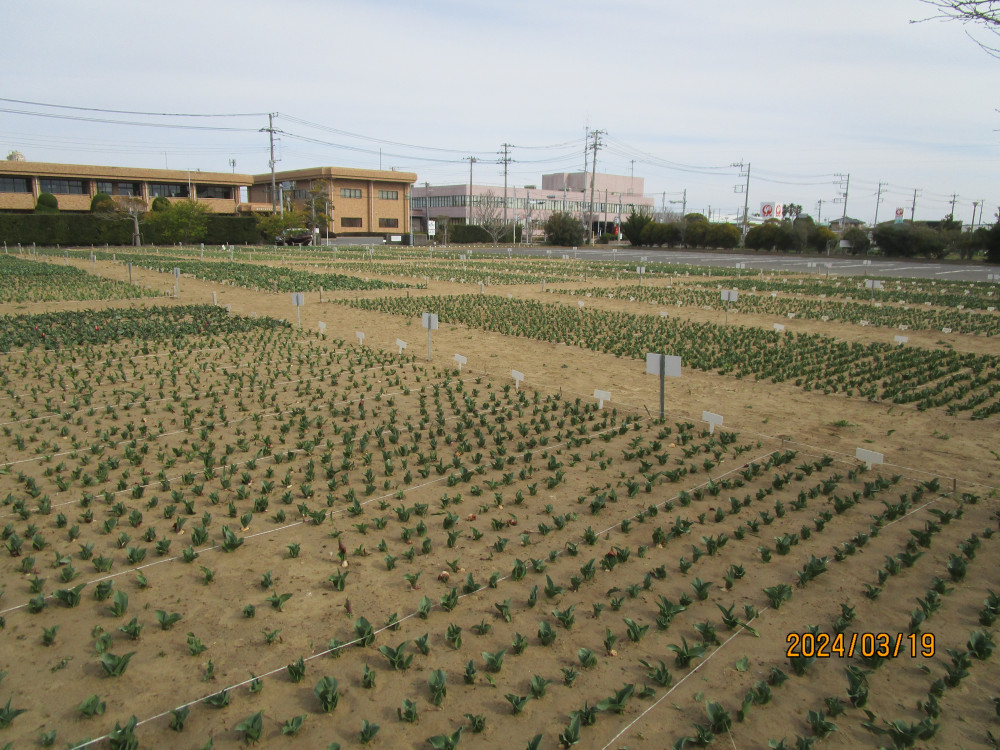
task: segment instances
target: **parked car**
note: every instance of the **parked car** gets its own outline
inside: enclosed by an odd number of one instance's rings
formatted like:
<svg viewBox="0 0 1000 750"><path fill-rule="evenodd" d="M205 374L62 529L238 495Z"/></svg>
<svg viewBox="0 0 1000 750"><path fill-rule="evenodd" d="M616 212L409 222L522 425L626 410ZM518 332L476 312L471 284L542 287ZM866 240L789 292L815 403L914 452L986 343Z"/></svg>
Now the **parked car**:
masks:
<svg viewBox="0 0 1000 750"><path fill-rule="evenodd" d="M307 228L288 228L279 233L275 238L275 245L283 245L287 246L294 245L301 246L311 244L313 236L311 230Z"/></svg>

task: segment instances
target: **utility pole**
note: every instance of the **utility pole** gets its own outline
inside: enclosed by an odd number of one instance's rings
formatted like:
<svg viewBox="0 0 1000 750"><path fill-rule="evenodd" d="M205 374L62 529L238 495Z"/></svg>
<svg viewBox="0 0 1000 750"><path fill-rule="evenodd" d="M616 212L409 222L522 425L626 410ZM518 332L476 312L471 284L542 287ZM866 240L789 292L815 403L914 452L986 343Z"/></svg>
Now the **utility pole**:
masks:
<svg viewBox="0 0 1000 750"><path fill-rule="evenodd" d="M958 195L953 193L952 197L951 206L951 210L950 217L953 221L955 217L955 207L957 200Z"/></svg>
<svg viewBox="0 0 1000 750"><path fill-rule="evenodd" d="M467 205L467 213L466 220L467 226L471 224L472 193L472 165L478 160L473 156L466 157L469 161L470 166L469 181L469 191Z"/></svg>
<svg viewBox="0 0 1000 750"><path fill-rule="evenodd" d="M509 149L513 147L511 144L503 143L502 146L503 150L502 155L501 162L504 168L504 207L503 222L506 229L507 223L508 187L508 166L511 161L509 154Z"/></svg>
<svg viewBox="0 0 1000 750"><path fill-rule="evenodd" d="M887 187L887 184L880 181L878 184L878 192L876 202L875 217L873 222L873 226L877 226L878 222L878 214L880 203L882 202L881 195L883 188Z"/></svg>
<svg viewBox="0 0 1000 750"><path fill-rule="evenodd" d="M817 203L817 219L816 223L820 225L821 221L822 209L823 199L819 199Z"/></svg>
<svg viewBox="0 0 1000 750"><path fill-rule="evenodd" d="M634 167L635 161L633 158L630 162L630 187L629 194L630 196L634 194Z"/></svg>
<svg viewBox="0 0 1000 750"><path fill-rule="evenodd" d="M585 160L583 173L584 177L582 193L584 198L581 202L581 222L584 226L586 232L587 216L586 199L586 180L589 170L590 129L588 124L585 128L585 139L584 154ZM584 236L586 239L586 234Z"/></svg>
<svg viewBox="0 0 1000 750"><path fill-rule="evenodd" d="M737 193L743 192L745 196L742 229L741 246L745 241L748 230L748 218L749 196L750 172L751 165L748 161L745 166L746 172L746 185L739 184L734 187L734 192ZM730 164L740 169L740 176L743 176L744 163L742 162Z"/></svg>
<svg viewBox="0 0 1000 750"><path fill-rule="evenodd" d="M425 181L425 229L428 236L428 240L430 240L429 225L429 201L430 197L429 192L429 182Z"/></svg>
<svg viewBox="0 0 1000 750"><path fill-rule="evenodd" d="M836 184L841 187L843 191L839 200L842 200L843 204L843 208L841 230L841 236L846 230L846 217L849 188L850 174L837 173L835 176L839 179Z"/></svg>
<svg viewBox="0 0 1000 750"><path fill-rule="evenodd" d="M972 231L975 231L976 227L976 212L979 205L979 201L973 201L973 215L972 219L971 226Z"/></svg>
<svg viewBox="0 0 1000 750"><path fill-rule="evenodd" d="M600 135L607 133L603 130L597 129L593 131L593 154L590 189L589 214L588 229L590 244L594 244L593 220L594 214L594 198L596 175L596 168L597 152L600 145L604 145L599 141Z"/></svg>
<svg viewBox="0 0 1000 750"><path fill-rule="evenodd" d="M269 133L270 151L270 158L269 163L271 175L271 195L272 213L276 211L277 205L276 197L277 193L275 170L274 141L274 136L275 130L273 124L273 119L276 113L268 113L268 119L269 123L268 127L261 130Z"/></svg>
<svg viewBox="0 0 1000 750"><path fill-rule="evenodd" d="M911 206L911 225L914 224L915 214L915 209L916 201L918 193L918 189L914 189L913 199Z"/></svg>

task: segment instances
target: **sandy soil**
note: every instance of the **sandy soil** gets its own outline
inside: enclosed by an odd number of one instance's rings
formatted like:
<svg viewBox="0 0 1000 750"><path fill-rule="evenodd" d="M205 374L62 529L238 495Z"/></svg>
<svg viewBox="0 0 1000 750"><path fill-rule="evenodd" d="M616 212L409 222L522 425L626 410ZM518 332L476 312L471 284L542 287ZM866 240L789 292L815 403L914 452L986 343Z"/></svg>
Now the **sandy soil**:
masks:
<svg viewBox="0 0 1000 750"><path fill-rule="evenodd" d="M422 394L432 420L439 405L446 421L436 449L439 460L473 466L454 431L465 409L449 404L443 382L457 352L469 359L461 374L446 376L480 404L495 393L515 462L499 470L489 467L493 438L484 445L485 473L451 487L435 470L408 483L384 473L378 447L372 464L378 488L367 497L358 456L326 522L314 526L274 494L267 513L256 513L240 550L205 549L192 565L172 557L190 542L157 515L166 499L153 481L143 499L116 496L173 543L168 557L145 560L146 589L114 540L127 516L109 536L97 532L109 509L95 502L95 520L72 545L50 515L30 516L57 551L73 554L87 538L114 560L115 587L129 592L128 615L117 619L91 595L99 577L89 563L72 558L88 585L78 609L51 602L39 615L26 612L31 578L45 578L44 593L60 588L50 548L37 553L32 573L19 573L20 559L0 554L4 582L1 699L29 711L0 732L0 741L28 747L45 731L58 731L57 745L102 735L135 714L141 747L238 747L237 723L262 710L264 745L358 746L362 718L381 725L375 747L429 747L425 738L469 726L464 714L486 716L484 732L463 734L460 747L522 747L538 733L542 748L555 748L572 711L594 705L625 684L655 687L655 696L628 700L622 713L603 712L581 732L581 747L663 748L706 722L705 701L720 702L734 717L747 690L779 666L790 679L715 739L718 747L766 748L768 739L811 734L806 715L838 695L847 705L825 747L876 747L889 741L862 729L865 713L847 703L846 658L820 659L801 676L792 675L785 636L814 624L830 633L844 605L856 611L847 633L901 633L936 576L954 589L920 631L935 635L936 655L894 659L871 674L868 708L884 720L918 721L931 684L950 664L945 648L964 648L989 589L998 590L998 544L982 532L996 526L996 423L809 392L790 386L689 371L667 388L668 436L649 417L658 405L658 384L638 361L449 325L433 332L431 361L420 321L354 310L311 292L302 313L302 345L255 349L230 340L215 354L172 352L136 365L151 387L169 362L199 380L189 391L225 386L224 371L259 372L276 411L350 405L351 415L327 415L327 427L306 432L334 441L333 464L340 464L343 446L332 425L374 428L398 409L400 424L419 420ZM916 747L985 747L1000 683L991 662L973 661L968 677L943 693L937 735ZM564 428L543 428L551 444L534 448L530 465L512 449L535 413L518 414L510 373L524 372L523 392L592 404L594 388L612 391L612 402L586 416L588 444L571 445ZM297 319L288 295L273 295L183 278L179 300L129 302L138 305L217 302L237 313ZM382 366L367 354L332 387L324 374L325 397L304 390L302 365L356 342L355 331L364 331L366 347L396 354L396 339L406 340L411 363ZM837 513L821 492L799 511L790 505L824 479L837 480L836 496L863 493L874 472L850 478L857 446L884 452L883 476L901 475L900 483ZM963 492L983 498L938 531L915 565L887 578L877 601L865 598L863 584L877 584L877 571L934 517L930 510L954 511ZM936 476L944 494L929 492L855 553L835 562L834 549L869 529L872 516ZM196 500L188 529L208 512L211 542L218 544L222 524L240 525L225 509L235 495L214 477ZM34 459L20 469L39 480L73 524L81 488L59 493L42 473L44 463L3 437L3 461ZM402 620L398 632L380 630L373 647L340 649L336 659L324 654L331 638L350 641L354 619L365 616L378 630L393 612ZM794 581L810 556L829 557L828 571L794 593L780 609L770 608L762 588ZM452 613L435 606L425 620L415 614L424 594L435 603L470 573L483 586L495 570L498 585L464 596ZM705 601L695 599L665 632L656 626L658 597L692 596L695 578L714 583ZM137 652L123 677L106 678L94 651L95 625L113 635L112 653ZM702 642L695 623L711 622L721 643L686 668L676 666L670 644ZM169 432L153 444L145 465L155 475L157 451L198 441L169 425L180 416L150 402L147 421L165 420ZM798 452L795 460L713 495L705 490L784 449ZM701 466L721 446L702 431L701 411L720 413L737 440L708 471ZM695 466L699 470L627 496L627 479L639 476L641 460L656 470ZM233 704L220 709L194 704L181 734L169 730L170 710L230 686ZM963 582L950 583L946 566L957 545L974 533L982 542ZM629 558L572 591L571 579L589 559L600 560L616 547L630 549ZM251 473L258 488L269 465L299 488L308 457L298 452L281 466L263 458ZM322 674L338 678L342 700L331 714L322 714L311 689ZM724 627L719 608L731 606L743 622L745 604L763 611L751 624L757 636ZM427 503L426 536L400 538L419 518L400 521L392 508ZM527 695L532 674L551 679L546 692L514 716L505 695ZM605 442L593 430L615 407L636 423ZM679 561L693 562L692 546L723 532L730 538L717 556L704 555L682 574ZM650 534L685 517L695 523L689 534L658 547ZM413 664L395 672L377 647L407 642ZM447 672L448 693L441 707L431 706L427 680L435 668ZM824 325L823 331L854 340L877 340L891 331ZM758 549L785 535L798 536L798 544L764 564ZM91 693L108 701L105 715L83 720L75 707ZM656 686L638 660L667 663L674 687ZM511 580L514 559L549 561L546 571ZM470 294L478 289L431 281L429 288L393 294ZM955 336L955 348L995 353L995 341ZM220 447L238 440L237 424L219 424L210 438ZM508 648L503 670L488 677L483 653ZM136 282L172 290L166 275L132 269ZM420 722L408 725L396 715L404 697L417 702ZM540 288L491 287L487 293L542 298ZM175 628L161 631L153 614L159 609L183 614ZM299 714L307 717L297 738L281 736L281 724ZM648 306L594 298L587 305L647 312ZM355 490L365 509L357 519L348 514L344 486ZM447 547L443 513L457 514L457 546ZM0 478L0 492L25 497L14 471ZM145 630L134 642L117 629L135 615ZM612 489L619 499L594 516L588 504ZM642 640L630 643L623 617L650 628ZM670 313L719 322L719 312L673 308ZM294 684L285 665L305 656L306 678ZM9 306L3 313L75 308L67 304ZM747 574L726 591L722 584L731 565L743 565ZM544 619L558 635L552 646L541 645L537 630ZM450 623L462 627L462 648L452 648L444 636ZM563 465L564 479L548 490L549 460ZM99 414L73 430L107 428L114 420ZM271 592L293 594L280 613L266 602ZM595 652L597 664L584 670L576 654L582 646ZM185 639L191 631L209 648L191 657ZM321 508L326 482L318 471L312 509ZM807 475L795 468L825 457L834 462ZM554 613L574 606L573 628L560 626ZM678 445L678 422L694 424L688 445ZM25 537L25 522L6 508L4 520ZM390 572L377 545L382 538L398 563ZM508 651L518 631L529 641L522 656ZM361 686L365 664L378 671L374 689ZM98 262L100 273L123 279L122 266ZM266 675L259 695L248 692L250 674ZM58 627L54 646L42 646L42 628ZM27 411L4 400L20 430ZM774 520L737 539L764 512ZM327 580L340 571L348 574L343 593ZM413 641L427 632L430 653L417 653ZM462 682L468 660L479 669L472 685ZM652 505L659 515L620 526ZM565 528L539 533L556 516L565 516ZM347 552L347 568L339 567L336 531ZM353 526L385 516L385 530ZM280 420L257 430L280 439ZM382 388L394 395L394 407L373 398ZM789 329L818 330L808 321L786 321ZM580 670L572 686L563 685L563 669ZM548 598L545 575L565 590ZM639 458L632 440L658 448ZM618 638L610 653L603 645L607 627ZM680 492L705 492L684 508ZM461 505L441 508L442 499L460 493ZM544 300L575 305L577 300L545 293ZM215 679L202 681L208 658L215 664ZM814 521L824 509L832 513L821 532ZM590 526L600 537L593 548L583 541ZM494 606L510 599L510 623ZM235 397L222 395L228 414L236 413ZM217 506L206 499L213 487L223 495ZM147 509L149 494L160 494L160 507ZM240 612L250 602L258 608L252 620ZM417 591L402 576L420 572ZM772 480L788 471L793 475L778 489ZM274 645L264 643L264 632L279 630ZM145 414L137 405L118 424ZM100 395L111 400L116 387L104 384ZM258 584L272 570L275 589ZM288 511L285 523L272 519L279 507ZM291 543L301 544L299 557L288 557ZM205 585L202 564L216 574ZM493 427L497 416L477 408ZM739 320L768 327L772 320ZM528 464L534 476L516 477ZM646 578L662 566L667 576ZM170 476L186 470L182 458Z"/></svg>

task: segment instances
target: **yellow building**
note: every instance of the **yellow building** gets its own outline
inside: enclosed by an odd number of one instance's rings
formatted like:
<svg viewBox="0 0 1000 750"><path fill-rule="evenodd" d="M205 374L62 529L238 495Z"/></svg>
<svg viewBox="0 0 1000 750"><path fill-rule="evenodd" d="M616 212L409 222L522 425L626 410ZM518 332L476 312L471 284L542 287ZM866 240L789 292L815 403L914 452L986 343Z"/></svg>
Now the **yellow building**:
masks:
<svg viewBox="0 0 1000 750"><path fill-rule="evenodd" d="M33 211L40 193L52 193L57 199L61 211L89 211L94 194L104 193L114 196L138 196L148 204L160 196L172 201L191 199L204 204L214 213L235 213L240 209L242 188L244 194L254 180L250 175L182 170L148 169L61 164L21 161L0 161L0 211Z"/></svg>
<svg viewBox="0 0 1000 750"><path fill-rule="evenodd" d="M311 212L315 203L315 212L331 216L331 231L339 234L407 234L410 230L410 190L418 175L409 172L331 167L317 167L305 169L277 172L274 176L276 195L272 196L272 177L270 173L254 175L250 192L250 203L255 211L261 210L261 205L284 205Z"/></svg>

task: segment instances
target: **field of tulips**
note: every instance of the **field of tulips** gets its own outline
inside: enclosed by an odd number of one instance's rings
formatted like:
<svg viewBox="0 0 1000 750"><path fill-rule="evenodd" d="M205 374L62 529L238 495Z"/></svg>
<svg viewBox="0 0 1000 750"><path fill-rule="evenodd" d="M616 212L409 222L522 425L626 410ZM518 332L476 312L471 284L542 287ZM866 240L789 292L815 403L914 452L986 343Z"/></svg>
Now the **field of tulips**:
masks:
<svg viewBox="0 0 1000 750"><path fill-rule="evenodd" d="M2 316L0 325L0 747L202 748L282 745L323 748L382 747L628 748L997 747L1000 687L992 659L1000 601L997 491L949 479L948 467L871 466L821 447L818 435L774 437L678 417L658 421L643 409L490 377L440 354L431 362L383 348L427 310L439 313L443 336L455 325L505 335L513 353L526 338L570 345L549 356L552 367L573 368L581 347L639 362L649 350L681 355L686 368L730 375L732 383L797 385L818 401L837 398L846 418L887 402L938 411L941 428L982 430L1000 409L997 356L838 341L825 336L691 322L672 306L670 317L593 309L585 296L717 308L717 282L671 266L672 287L628 285L624 264L541 259L424 259L408 250L339 251L337 260L292 248L266 257L255 248L215 251L168 247L159 251L94 253L97 259L240 285L239 314L182 299L168 306ZM990 319L993 315L937 308L987 309L990 286L886 284L887 304L874 310L854 281L744 277L725 279L764 314L782 314L767 305L811 303L884 312L895 310ZM380 297L380 278L505 283L514 293L562 269L563 281L595 283L556 305L495 295ZM371 295L303 309L330 322L321 335L277 321L289 305L269 292L358 289ZM369 328L368 346L354 345L354 325ZM65 269L57 255L43 269Z"/></svg>
<svg viewBox="0 0 1000 750"><path fill-rule="evenodd" d="M46 302L68 300L114 300L161 296L159 292L150 291L119 281L99 278L74 267L41 262L10 255L0 255L0 303Z"/></svg>
<svg viewBox="0 0 1000 750"><path fill-rule="evenodd" d="M0 443L4 666L0 742L67 746L168 747L299 741L313 747L602 746L659 747L711 742L788 747L836 732L852 746L885 744L885 737L953 738L975 726L983 743L994 690L966 695L965 685L988 685L997 601L980 576L997 560L995 508L974 494L945 495L939 479L866 471L863 465L785 449L779 442L670 422L423 366L413 359L303 334L262 318L184 327L195 311L144 335L141 354L126 334L54 348L6 346ZM858 637L854 657L785 654L795 634ZM887 657L874 646L879 633L901 636ZM92 327L90 314L62 329Z"/></svg>
<svg viewBox="0 0 1000 750"><path fill-rule="evenodd" d="M920 409L946 407L950 413L968 413L977 420L1000 412L1000 358L991 356L879 344L846 343L827 336L693 322L676 318L605 311L482 295L444 297L359 299L344 302L354 307L405 316L419 316L422 311L434 310L443 322L607 352L620 357L644 359L647 352L666 352L680 356L687 367L743 378L767 379L776 382L790 382L807 390L844 394L873 400L915 404Z"/></svg>
<svg viewBox="0 0 1000 750"><path fill-rule="evenodd" d="M1000 334L1000 315L993 310L977 311L964 306L960 309L924 306L914 307L909 304L884 304L880 302L828 299L824 292L817 297L805 297L800 293L778 296L778 292L760 292L751 288L739 293L736 301L729 303L730 312L773 316L776 321L786 318L808 319L895 328L901 330L941 330L948 328L957 333L992 336ZM677 284L669 287L634 286L604 287L567 291L572 295L653 303L665 306L690 306L720 310L727 310L727 304L721 297L722 286L684 285Z"/></svg>

